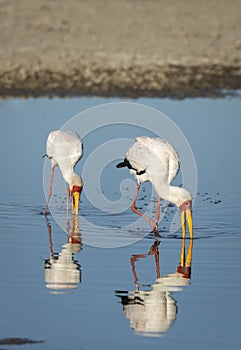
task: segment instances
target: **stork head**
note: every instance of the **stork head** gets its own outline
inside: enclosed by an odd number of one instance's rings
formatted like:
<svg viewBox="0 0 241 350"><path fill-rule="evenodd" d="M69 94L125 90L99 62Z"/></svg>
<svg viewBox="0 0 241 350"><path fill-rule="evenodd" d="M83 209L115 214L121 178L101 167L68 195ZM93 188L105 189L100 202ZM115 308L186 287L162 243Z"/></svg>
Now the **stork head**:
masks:
<svg viewBox="0 0 241 350"><path fill-rule="evenodd" d="M72 193L72 213L74 213L78 214L79 205L80 197L83 186L83 182L81 178L76 174L75 173L72 179L72 184L70 184L70 189Z"/></svg>
<svg viewBox="0 0 241 350"><path fill-rule="evenodd" d="M190 199L188 199L185 201L179 206L181 218L182 233L182 237L185 238L186 236L186 220L188 224L189 233L190 237L191 240L193 237L193 229L192 210L192 200Z"/></svg>
<svg viewBox="0 0 241 350"><path fill-rule="evenodd" d="M78 186L74 185L72 189L72 213L74 213L74 211L77 215L78 214L79 204L81 191L82 191L83 186Z"/></svg>
<svg viewBox="0 0 241 350"><path fill-rule="evenodd" d="M179 207L180 211L181 219L182 233L182 237L185 238L186 236L186 221L188 224L189 233L191 240L193 237L193 231L192 210L192 198L190 193L184 188L173 186L171 186L170 197L169 199Z"/></svg>
<svg viewBox="0 0 241 350"><path fill-rule="evenodd" d="M181 220L182 232L182 237L185 238L186 236L186 221L188 224L189 233L191 240L193 237L192 216L192 198L190 193L184 188L176 186L170 186L169 189L170 190L168 199L178 207L179 207L180 211Z"/></svg>

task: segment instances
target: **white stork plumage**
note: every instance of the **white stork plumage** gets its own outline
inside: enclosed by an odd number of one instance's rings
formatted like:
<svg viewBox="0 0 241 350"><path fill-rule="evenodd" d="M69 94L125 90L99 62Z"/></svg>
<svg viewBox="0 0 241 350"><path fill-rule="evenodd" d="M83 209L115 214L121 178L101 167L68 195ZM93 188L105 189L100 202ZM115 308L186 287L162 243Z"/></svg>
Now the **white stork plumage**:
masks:
<svg viewBox="0 0 241 350"><path fill-rule="evenodd" d="M54 172L55 167L58 165L64 179L68 185L67 192L67 209L70 192L72 193L72 212L78 213L79 202L80 200L80 196L83 186L83 182L80 176L74 172L74 168L77 163L80 159L82 157L83 149L82 141L80 137L76 132L72 131L67 131L58 130L50 132L48 136L46 144L46 155L51 161L52 168L50 180L50 185L48 193L48 197L45 209L43 213L46 214L49 202L52 192L52 188Z"/></svg>
<svg viewBox="0 0 241 350"><path fill-rule="evenodd" d="M129 149L127 152L123 162L117 164L116 168L127 167L130 169L130 173L137 179L137 185L136 190L131 208L134 212L141 216L149 222L154 232L157 234L158 227L158 223L160 216L160 202L161 198L169 201L175 204L180 209L183 237L186 237L186 220L187 220L191 239L193 237L192 220L192 201L190 193L186 189L170 185L171 182L176 175L179 169L179 159L177 153L172 145L163 139L141 136L135 138L135 142ZM155 224L152 219L148 217L136 208L136 201L141 182L150 181L154 187L158 195L158 200L155 219Z"/></svg>

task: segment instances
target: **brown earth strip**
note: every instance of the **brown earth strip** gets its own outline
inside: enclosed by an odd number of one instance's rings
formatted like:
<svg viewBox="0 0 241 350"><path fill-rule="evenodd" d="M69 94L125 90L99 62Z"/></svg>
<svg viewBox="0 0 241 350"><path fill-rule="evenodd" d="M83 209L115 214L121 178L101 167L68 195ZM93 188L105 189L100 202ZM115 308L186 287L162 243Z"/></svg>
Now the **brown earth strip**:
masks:
<svg viewBox="0 0 241 350"><path fill-rule="evenodd" d="M142 96L168 96L182 98L188 96L218 96L221 89L241 89L241 2L237 0L179 0L91 0L87 1L71 0L67 2L62 0L0 0L0 96L31 96L54 95L65 96L80 95L125 96L135 97Z"/></svg>

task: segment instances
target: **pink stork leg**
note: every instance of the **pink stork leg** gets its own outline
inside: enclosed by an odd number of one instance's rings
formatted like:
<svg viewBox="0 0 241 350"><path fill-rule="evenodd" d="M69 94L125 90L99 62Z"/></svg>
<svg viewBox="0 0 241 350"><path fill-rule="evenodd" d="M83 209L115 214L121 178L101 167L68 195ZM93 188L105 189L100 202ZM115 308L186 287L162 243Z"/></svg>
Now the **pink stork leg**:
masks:
<svg viewBox="0 0 241 350"><path fill-rule="evenodd" d="M136 201L138 193L140 187L140 183L138 183L136 189L135 193L131 207L132 211L139 215L149 222L152 228L153 232L157 233L157 229L154 222L151 218L148 217L136 208Z"/></svg>
<svg viewBox="0 0 241 350"><path fill-rule="evenodd" d="M47 216L46 218L47 227L48 231L49 243L50 253L50 257L52 258L54 257L53 248L52 234L52 230L50 222L49 223Z"/></svg>
<svg viewBox="0 0 241 350"><path fill-rule="evenodd" d="M135 262L142 258L146 258L149 255L155 255L156 272L157 278L160 278L160 273L159 254L159 249L158 247L160 242L158 241L160 240L155 240L154 244L151 247L148 253L146 254L133 254L130 260L133 274L134 278L134 282L136 286L137 289L139 289L138 279L135 267Z"/></svg>
<svg viewBox="0 0 241 350"><path fill-rule="evenodd" d="M160 217L160 206L161 200L159 196L158 197L156 211L155 219L156 223L156 228L158 228L158 225Z"/></svg>
<svg viewBox="0 0 241 350"><path fill-rule="evenodd" d="M160 241L157 239L156 239L153 245L152 245L148 254L151 255L152 255L154 254L155 256L156 272L157 278L160 278L160 272L159 255L159 247Z"/></svg>
<svg viewBox="0 0 241 350"><path fill-rule="evenodd" d="M48 214L47 213L47 211L49 203L50 198L52 194L53 176L54 178L54 168L56 167L52 167L50 179L50 186L48 192L48 198L46 204L45 210L43 212L44 215Z"/></svg>
<svg viewBox="0 0 241 350"><path fill-rule="evenodd" d="M66 195L66 210L68 214L69 204L70 190L69 186L68 184Z"/></svg>

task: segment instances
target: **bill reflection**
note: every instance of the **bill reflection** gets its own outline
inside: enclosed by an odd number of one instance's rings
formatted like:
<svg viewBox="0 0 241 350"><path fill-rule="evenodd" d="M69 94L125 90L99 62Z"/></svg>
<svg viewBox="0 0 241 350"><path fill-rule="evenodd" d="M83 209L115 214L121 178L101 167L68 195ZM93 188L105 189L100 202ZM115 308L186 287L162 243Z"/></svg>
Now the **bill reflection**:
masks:
<svg viewBox="0 0 241 350"><path fill-rule="evenodd" d="M69 221L67 221L67 230L68 234L67 241L62 247L59 253L54 253L53 247L52 232L52 227L46 215L46 220L48 232L49 244L50 255L49 259L45 259L44 272L44 277L46 284L46 288L48 288L52 294L59 294L68 293L74 289L78 288L78 287L81 282L81 269L80 265L77 260L74 259L74 255L80 252L82 248L82 241L80 233L78 226L78 217L72 216L72 228L70 225Z"/></svg>

